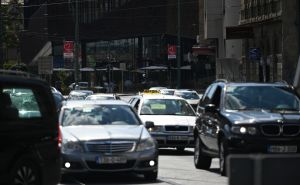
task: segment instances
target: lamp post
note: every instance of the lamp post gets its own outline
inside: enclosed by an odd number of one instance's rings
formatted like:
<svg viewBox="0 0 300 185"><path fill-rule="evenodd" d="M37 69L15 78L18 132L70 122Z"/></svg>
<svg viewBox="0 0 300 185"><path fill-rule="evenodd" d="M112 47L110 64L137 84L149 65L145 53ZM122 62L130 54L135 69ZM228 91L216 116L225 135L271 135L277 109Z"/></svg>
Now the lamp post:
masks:
<svg viewBox="0 0 300 185"><path fill-rule="evenodd" d="M3 20L2 5L2 0L0 0L0 69L3 68L3 43L4 39L3 38L4 32L3 28L4 28L3 24Z"/></svg>
<svg viewBox="0 0 300 185"><path fill-rule="evenodd" d="M181 65L181 4L180 6L181 0L177 0L177 53L176 51L177 55L177 86L178 90L181 86L181 73L180 69Z"/></svg>
<svg viewBox="0 0 300 185"><path fill-rule="evenodd" d="M74 78L76 84L78 84L79 78L79 11L79 0L75 0L75 39L74 56Z"/></svg>

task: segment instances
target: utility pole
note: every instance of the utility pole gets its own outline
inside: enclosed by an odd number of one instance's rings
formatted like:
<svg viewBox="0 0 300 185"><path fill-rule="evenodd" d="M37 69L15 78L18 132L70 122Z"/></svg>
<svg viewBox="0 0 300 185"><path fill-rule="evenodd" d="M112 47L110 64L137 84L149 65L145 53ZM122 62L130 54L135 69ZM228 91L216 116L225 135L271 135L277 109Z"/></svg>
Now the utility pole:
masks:
<svg viewBox="0 0 300 185"><path fill-rule="evenodd" d="M4 58L3 55L3 49L4 43L3 45L4 39L3 39L4 34L3 17L2 4L2 0L0 0L0 69L4 68L3 67L4 62L3 59Z"/></svg>
<svg viewBox="0 0 300 185"><path fill-rule="evenodd" d="M181 86L181 73L180 69L181 65L181 3L180 5L181 1L182 0L177 0L177 53L176 51L177 55L177 85L178 90Z"/></svg>
<svg viewBox="0 0 300 185"><path fill-rule="evenodd" d="M75 39L74 58L74 76L75 84L78 84L79 78L79 0L75 0Z"/></svg>

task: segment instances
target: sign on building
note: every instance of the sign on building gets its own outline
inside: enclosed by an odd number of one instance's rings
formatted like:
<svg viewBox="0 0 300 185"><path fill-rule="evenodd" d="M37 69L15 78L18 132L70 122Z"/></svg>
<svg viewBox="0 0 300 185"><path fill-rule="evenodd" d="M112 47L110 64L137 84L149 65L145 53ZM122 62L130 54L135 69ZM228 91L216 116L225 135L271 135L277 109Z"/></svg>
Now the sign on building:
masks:
<svg viewBox="0 0 300 185"><path fill-rule="evenodd" d="M64 41L63 54L64 58L73 58L74 56L74 41Z"/></svg>
<svg viewBox="0 0 300 185"><path fill-rule="evenodd" d="M172 59L176 59L176 45L168 45L168 60Z"/></svg>
<svg viewBox="0 0 300 185"><path fill-rule="evenodd" d="M38 73L41 74L52 74L53 72L53 57L51 56L46 56L44 57L40 57L38 61Z"/></svg>
<svg viewBox="0 0 300 185"><path fill-rule="evenodd" d="M254 60L255 61L260 60L261 56L261 49L259 48L250 48L248 54L250 60Z"/></svg>

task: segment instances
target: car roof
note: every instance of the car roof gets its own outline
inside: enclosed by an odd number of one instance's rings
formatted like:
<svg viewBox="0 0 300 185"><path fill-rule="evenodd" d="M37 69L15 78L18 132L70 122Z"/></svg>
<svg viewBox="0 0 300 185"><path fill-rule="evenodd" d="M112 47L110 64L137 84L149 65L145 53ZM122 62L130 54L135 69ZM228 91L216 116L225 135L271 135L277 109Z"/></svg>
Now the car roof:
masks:
<svg viewBox="0 0 300 185"><path fill-rule="evenodd" d="M145 94L141 96L143 97L141 98L146 99L171 99L182 100L183 98L175 96L169 95L155 94L151 94L147 95L149 94Z"/></svg>
<svg viewBox="0 0 300 185"><path fill-rule="evenodd" d="M125 105L129 106L129 104L121 100L72 100L65 102L64 107L72 107L77 106L94 105Z"/></svg>
<svg viewBox="0 0 300 185"><path fill-rule="evenodd" d="M149 90L158 90L167 89L167 87L160 86L156 86L154 87L150 87Z"/></svg>
<svg viewBox="0 0 300 185"><path fill-rule="evenodd" d="M244 83L236 82L228 82L230 83L225 83L226 86L268 86L272 87L270 86L283 87L289 87L289 85L285 83L278 82L272 83L263 83L247 82L242 82ZM218 83L220 83L219 81Z"/></svg>
<svg viewBox="0 0 300 185"><path fill-rule="evenodd" d="M89 90L73 90L69 93L72 94L82 94L89 93L93 93L93 91Z"/></svg>
<svg viewBox="0 0 300 185"><path fill-rule="evenodd" d="M87 96L89 97L93 97L97 96L106 97L115 97L116 95L117 94L107 93L97 93Z"/></svg>
<svg viewBox="0 0 300 185"><path fill-rule="evenodd" d="M175 90L175 93L179 93L177 92L182 93L197 93L197 91L193 90Z"/></svg>
<svg viewBox="0 0 300 185"><path fill-rule="evenodd" d="M5 74L0 73L0 80L1 84L6 84L11 83L23 85L33 85L31 84L46 86L50 88L47 82L37 77L34 77L29 74L28 76L24 76ZM2 70L0 71L4 71L6 70ZM25 72L24 74L26 74Z"/></svg>

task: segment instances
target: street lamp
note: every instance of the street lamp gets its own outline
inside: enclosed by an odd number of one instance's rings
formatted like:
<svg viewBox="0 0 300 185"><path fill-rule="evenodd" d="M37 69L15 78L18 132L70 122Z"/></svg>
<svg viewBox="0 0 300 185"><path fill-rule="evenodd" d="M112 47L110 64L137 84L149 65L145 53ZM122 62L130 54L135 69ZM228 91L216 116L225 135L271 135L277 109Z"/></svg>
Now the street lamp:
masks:
<svg viewBox="0 0 300 185"><path fill-rule="evenodd" d="M74 75L75 79L74 79L76 84L78 83L79 79L79 58L78 60L79 56L79 0L75 0L75 41L74 56L75 54L74 63L75 70L74 73L75 73Z"/></svg>
<svg viewBox="0 0 300 185"><path fill-rule="evenodd" d="M177 86L178 90L181 86L181 73L180 69L181 65L181 4L180 6L181 0L177 0L177 53L176 51L177 55Z"/></svg>

